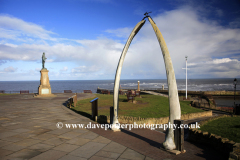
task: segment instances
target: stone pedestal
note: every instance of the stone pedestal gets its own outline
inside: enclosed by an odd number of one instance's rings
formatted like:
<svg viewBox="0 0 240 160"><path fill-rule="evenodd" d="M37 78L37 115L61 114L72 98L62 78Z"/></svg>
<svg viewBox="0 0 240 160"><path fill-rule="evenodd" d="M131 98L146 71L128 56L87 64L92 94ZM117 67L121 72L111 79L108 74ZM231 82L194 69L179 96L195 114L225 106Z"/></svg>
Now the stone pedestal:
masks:
<svg viewBox="0 0 240 160"><path fill-rule="evenodd" d="M56 96L52 94L51 91L51 85L50 87L48 72L49 72L48 70L44 68L45 69L43 69L39 72L41 73L40 84L38 88L38 95L36 96L48 96L46 97L52 96Z"/></svg>

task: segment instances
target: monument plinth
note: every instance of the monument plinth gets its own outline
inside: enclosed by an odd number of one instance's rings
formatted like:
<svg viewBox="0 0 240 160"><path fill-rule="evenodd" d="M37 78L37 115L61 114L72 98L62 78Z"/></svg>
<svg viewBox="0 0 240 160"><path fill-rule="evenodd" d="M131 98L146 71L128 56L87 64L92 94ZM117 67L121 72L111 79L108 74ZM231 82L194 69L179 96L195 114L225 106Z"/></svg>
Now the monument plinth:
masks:
<svg viewBox="0 0 240 160"><path fill-rule="evenodd" d="M48 73L49 71L45 68L41 70L40 73L41 73L40 84L38 90L39 95L47 95L51 94L51 86L50 86Z"/></svg>

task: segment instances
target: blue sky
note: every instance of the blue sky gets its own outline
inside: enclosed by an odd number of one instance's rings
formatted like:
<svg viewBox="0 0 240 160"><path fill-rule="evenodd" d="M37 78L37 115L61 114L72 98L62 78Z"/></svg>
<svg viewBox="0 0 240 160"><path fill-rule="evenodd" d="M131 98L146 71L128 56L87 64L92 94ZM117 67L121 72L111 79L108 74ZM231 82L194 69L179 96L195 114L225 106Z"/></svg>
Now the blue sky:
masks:
<svg viewBox="0 0 240 160"><path fill-rule="evenodd" d="M231 78L240 77L240 0L205 0L200 2L195 0L152 0L148 1L138 0L36 0L0 0L0 81L31 80L39 80L41 67L41 55L45 51L47 59L45 66L49 71L49 76L51 80L83 80L114 79L117 66L122 50L131 31L138 22L143 18L146 11L152 11L151 16L156 23L162 33L168 47L172 60L177 79L185 79L185 56L188 55L188 77L192 79L199 78ZM158 42L150 23L147 21L134 39L125 58L121 79L166 79L164 62Z"/></svg>

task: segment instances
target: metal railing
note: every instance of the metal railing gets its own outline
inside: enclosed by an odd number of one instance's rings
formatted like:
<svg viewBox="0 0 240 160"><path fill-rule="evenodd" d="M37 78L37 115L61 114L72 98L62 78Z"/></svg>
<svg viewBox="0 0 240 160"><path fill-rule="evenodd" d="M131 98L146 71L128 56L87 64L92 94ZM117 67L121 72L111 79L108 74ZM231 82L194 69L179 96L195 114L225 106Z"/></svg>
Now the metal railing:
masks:
<svg viewBox="0 0 240 160"><path fill-rule="evenodd" d="M69 108L76 107L77 103L77 94L74 95L67 100L67 107Z"/></svg>
<svg viewBox="0 0 240 160"><path fill-rule="evenodd" d="M25 89L21 90L14 90L10 91L4 90L0 90L0 94L19 94L23 93L23 91L28 91L28 95L29 94L36 93L38 93L38 90L28 90ZM66 93L67 90L52 90L52 93ZM73 94L74 93L84 93L84 90L71 90ZM25 93L26 95L27 92ZM69 89L68 91L70 91Z"/></svg>

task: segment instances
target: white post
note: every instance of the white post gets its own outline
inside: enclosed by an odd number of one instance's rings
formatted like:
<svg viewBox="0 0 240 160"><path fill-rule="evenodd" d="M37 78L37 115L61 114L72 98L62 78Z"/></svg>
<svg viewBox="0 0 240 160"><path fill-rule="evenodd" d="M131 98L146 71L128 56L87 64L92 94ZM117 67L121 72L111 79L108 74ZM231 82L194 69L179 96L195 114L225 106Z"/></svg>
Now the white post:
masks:
<svg viewBox="0 0 240 160"><path fill-rule="evenodd" d="M187 56L185 56L186 60L186 101L187 99Z"/></svg>

